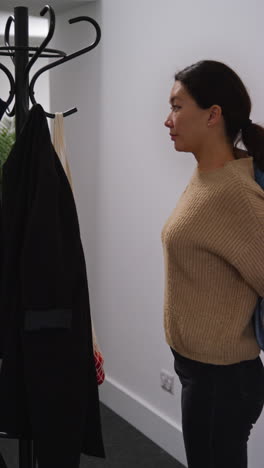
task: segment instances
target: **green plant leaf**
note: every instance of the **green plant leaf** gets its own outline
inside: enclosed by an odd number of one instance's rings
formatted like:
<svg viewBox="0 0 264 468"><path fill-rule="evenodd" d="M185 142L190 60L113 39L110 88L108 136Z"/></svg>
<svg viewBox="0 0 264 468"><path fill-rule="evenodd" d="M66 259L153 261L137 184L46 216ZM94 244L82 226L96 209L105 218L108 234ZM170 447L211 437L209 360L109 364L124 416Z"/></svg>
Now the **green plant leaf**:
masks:
<svg viewBox="0 0 264 468"><path fill-rule="evenodd" d="M8 117L4 117L0 123L0 189L2 193L2 169L3 165L7 159L13 146L15 142L15 120Z"/></svg>

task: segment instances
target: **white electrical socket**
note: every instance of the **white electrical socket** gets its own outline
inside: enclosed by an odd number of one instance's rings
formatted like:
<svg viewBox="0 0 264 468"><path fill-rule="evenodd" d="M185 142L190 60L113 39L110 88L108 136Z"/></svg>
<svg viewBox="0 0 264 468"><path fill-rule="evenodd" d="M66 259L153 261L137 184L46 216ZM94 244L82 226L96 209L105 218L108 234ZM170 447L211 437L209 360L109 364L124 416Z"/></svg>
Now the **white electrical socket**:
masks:
<svg viewBox="0 0 264 468"><path fill-rule="evenodd" d="M165 370L161 370L160 375L161 388L172 394L175 392L173 392L174 384L174 375L169 372Z"/></svg>

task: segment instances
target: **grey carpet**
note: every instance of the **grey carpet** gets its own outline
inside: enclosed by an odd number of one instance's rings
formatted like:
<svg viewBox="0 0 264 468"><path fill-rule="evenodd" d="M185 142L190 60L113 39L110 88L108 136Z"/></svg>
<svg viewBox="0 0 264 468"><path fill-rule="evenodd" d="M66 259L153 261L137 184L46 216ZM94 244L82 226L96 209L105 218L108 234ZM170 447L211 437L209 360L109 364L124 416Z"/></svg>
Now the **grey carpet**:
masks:
<svg viewBox="0 0 264 468"><path fill-rule="evenodd" d="M181 464L128 423L109 409L105 405L101 404L101 410L103 433L106 455L106 460L101 460L84 456L82 456L81 464L81 468L185 468Z"/></svg>
<svg viewBox="0 0 264 468"><path fill-rule="evenodd" d="M81 460L80 468L185 468L181 464L150 440L124 420L109 409L105 405L101 404L101 412L103 433L106 455L106 459L99 459L82 455ZM0 451L3 455L7 464L8 468L19 468L18 463L18 443L16 440L0 439Z"/></svg>

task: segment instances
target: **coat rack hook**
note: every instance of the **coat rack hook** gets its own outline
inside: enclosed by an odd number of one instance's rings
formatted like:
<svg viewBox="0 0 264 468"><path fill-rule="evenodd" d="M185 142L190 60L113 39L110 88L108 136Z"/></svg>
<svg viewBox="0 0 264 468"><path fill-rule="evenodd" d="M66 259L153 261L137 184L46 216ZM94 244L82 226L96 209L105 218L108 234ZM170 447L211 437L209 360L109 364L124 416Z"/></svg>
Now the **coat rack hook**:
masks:
<svg viewBox="0 0 264 468"><path fill-rule="evenodd" d="M42 52L50 41L54 34L55 28L56 18L55 20L55 15L54 11L52 7L48 5L46 5L41 11L39 15L44 16L48 11L50 16L49 31L47 36L42 43L38 48L38 49L31 59L28 63L26 68L24 73L28 74L33 65L41 54Z"/></svg>
<svg viewBox="0 0 264 468"><path fill-rule="evenodd" d="M97 46L101 38L101 31L100 27L97 22L93 19L89 17L85 16L80 16L82 17L77 17L69 20L70 24L82 21L86 21L92 24L96 31L96 38L94 42L90 45L80 50L54 62L44 67L37 72L33 77L30 83L29 90L29 95L32 103L36 105L36 101L34 97L34 89L35 83L38 78L42 73L70 60L87 52L91 50ZM68 111L63 113L64 117L73 113L78 109L74 108ZM46 111L46 115L51 118L55 118L55 114L47 113Z"/></svg>
<svg viewBox="0 0 264 468"><path fill-rule="evenodd" d="M9 80L10 84L10 88L9 97L7 101L6 102L6 107L8 107L12 101L14 97L15 93L15 84L14 79L11 73L4 65L0 63L0 68L7 76Z"/></svg>
<svg viewBox="0 0 264 468"><path fill-rule="evenodd" d="M9 17L6 24L4 35L4 42L6 47L10 48L10 38L9 40L10 34L10 29L12 24L15 21L14 16L9 16ZM13 108L11 112L6 111L6 113L9 117L13 117L15 114L15 106L13 106ZM14 63L14 57L13 57L11 49L9 49L10 57L13 63Z"/></svg>
<svg viewBox="0 0 264 468"><path fill-rule="evenodd" d="M9 17L6 24L4 36L4 41L6 46L9 47L10 47L9 34L10 36L10 29L12 24L15 20L14 21L14 16L9 16ZM11 59L14 63L14 59L13 56L11 56ZM10 53L12 52L10 51L9 51Z"/></svg>

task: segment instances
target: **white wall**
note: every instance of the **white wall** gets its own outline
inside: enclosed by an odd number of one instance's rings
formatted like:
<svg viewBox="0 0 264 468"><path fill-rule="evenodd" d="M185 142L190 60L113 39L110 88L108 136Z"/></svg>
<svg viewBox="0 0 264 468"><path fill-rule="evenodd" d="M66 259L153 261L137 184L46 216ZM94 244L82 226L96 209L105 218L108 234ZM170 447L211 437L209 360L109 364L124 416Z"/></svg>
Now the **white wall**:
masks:
<svg viewBox="0 0 264 468"><path fill-rule="evenodd" d="M86 257L93 319L104 354L107 379L100 389L102 400L182 462L186 462L182 441L180 407L180 386L175 377L175 395L166 394L160 387L160 369L166 369L173 372L173 360L164 338L163 325L163 261L160 235L163 225L192 174L195 164L191 154L176 154L163 123L169 110L168 99L174 72L201 59L221 60L237 71L248 88L253 102L252 120L264 123L262 81L258 78L264 75L262 55L264 4L258 0L223 0L219 2L208 0L182 2L175 0L102 0L59 16L54 46L70 51L86 44L90 32L85 25L66 25L66 19L81 14L90 15L99 21L103 34L101 44L93 51L51 73L51 107L54 112L77 105L80 112L66 119L66 136ZM249 446L249 468L259 468L262 457L262 437L264 426L264 414L252 434Z"/></svg>
<svg viewBox="0 0 264 468"><path fill-rule="evenodd" d="M76 201L77 205L84 248L87 260L88 279L91 292L91 296L96 295L97 282L94 274L96 266L95 262L97 258L96 251L97 224L96 217L98 213L96 199L98 189L98 162L99 144L97 134L98 130L99 112L99 52L98 47L97 49L50 70L51 102L51 112L63 112L74 107L78 107L78 112L65 118L65 134L68 158L71 168ZM55 35L52 43L53 47L61 49L69 54L87 46L93 42L95 38L94 26L86 22L81 22L70 25L68 19L84 15L95 18L95 2L91 2L84 8L76 8L71 11L57 15ZM54 126L52 120L50 128Z"/></svg>

